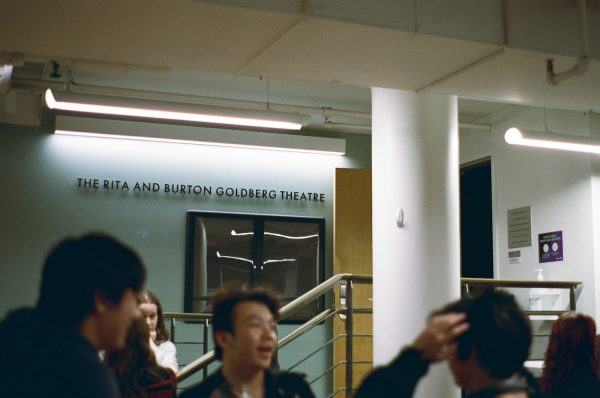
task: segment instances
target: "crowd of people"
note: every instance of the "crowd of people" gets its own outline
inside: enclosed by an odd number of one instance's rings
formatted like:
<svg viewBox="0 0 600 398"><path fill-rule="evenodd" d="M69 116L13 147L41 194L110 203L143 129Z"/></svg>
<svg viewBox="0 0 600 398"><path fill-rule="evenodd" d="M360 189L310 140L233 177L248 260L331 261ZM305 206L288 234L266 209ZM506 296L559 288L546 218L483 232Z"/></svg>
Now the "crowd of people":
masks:
<svg viewBox="0 0 600 398"><path fill-rule="evenodd" d="M156 294L143 288L146 275L145 267L134 250L110 236L94 233L61 241L48 255L43 266L39 297L36 306L12 311L0 324L0 391L5 397L144 398L171 398L177 396L177 352L165 326L163 308ZM431 314L424 329L388 365L375 368L365 379L355 393L355 398L378 397L412 397L419 382L434 363L446 362L456 383L469 398L542 398L600 397L600 352L594 319L586 314L571 312L561 315L553 324L539 382L524 368L524 361L529 357L532 335L529 320L511 294L497 290L485 290L450 303ZM212 333L216 357L222 365L203 381L186 389L179 394L182 398L314 398L313 393L303 374L274 370L273 364L277 345L276 327L280 304L278 297L266 288L231 283L224 286L213 299Z"/></svg>

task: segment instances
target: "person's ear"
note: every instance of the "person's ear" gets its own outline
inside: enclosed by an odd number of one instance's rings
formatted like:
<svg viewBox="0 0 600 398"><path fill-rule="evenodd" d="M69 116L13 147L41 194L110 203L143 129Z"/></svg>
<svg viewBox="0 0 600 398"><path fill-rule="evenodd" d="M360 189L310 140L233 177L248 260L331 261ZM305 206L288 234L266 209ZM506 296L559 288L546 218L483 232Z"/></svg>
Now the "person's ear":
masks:
<svg viewBox="0 0 600 398"><path fill-rule="evenodd" d="M217 330L219 331L215 331L215 341L218 346L223 350L231 345L232 335L231 333L224 330Z"/></svg>
<svg viewBox="0 0 600 398"><path fill-rule="evenodd" d="M109 310L109 306L111 303L105 296L100 293L96 292L93 297L93 308L95 313L100 314L100 315L105 313Z"/></svg>

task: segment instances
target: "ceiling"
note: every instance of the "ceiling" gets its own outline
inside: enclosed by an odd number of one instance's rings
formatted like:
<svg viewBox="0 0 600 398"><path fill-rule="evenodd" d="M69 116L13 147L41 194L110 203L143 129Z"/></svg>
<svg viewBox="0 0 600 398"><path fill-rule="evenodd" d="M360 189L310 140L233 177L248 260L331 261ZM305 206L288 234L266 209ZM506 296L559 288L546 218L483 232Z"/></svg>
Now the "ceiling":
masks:
<svg viewBox="0 0 600 398"><path fill-rule="evenodd" d="M82 86L104 86L263 103L339 109L354 112L329 118L336 124L326 125L322 112L313 112L312 128L332 128L337 131L366 132L360 129L347 129L346 124L369 124L365 116L370 113L370 87L384 87L459 96L460 122L487 124L491 115L514 105L533 105L551 108L600 111L600 14L600 0L586 0L587 52L591 61L586 73L553 85L546 82L545 59L554 58L557 72L573 67L583 51L578 4L575 0L374 0L367 2L360 0L214 0L106 0L102 2L83 2L76 0L57 0L50 2L1 0L4 17L0 29L0 57L19 65L13 70L12 88L25 88L33 81L65 82L69 77ZM51 78L51 59L60 63L61 78Z"/></svg>

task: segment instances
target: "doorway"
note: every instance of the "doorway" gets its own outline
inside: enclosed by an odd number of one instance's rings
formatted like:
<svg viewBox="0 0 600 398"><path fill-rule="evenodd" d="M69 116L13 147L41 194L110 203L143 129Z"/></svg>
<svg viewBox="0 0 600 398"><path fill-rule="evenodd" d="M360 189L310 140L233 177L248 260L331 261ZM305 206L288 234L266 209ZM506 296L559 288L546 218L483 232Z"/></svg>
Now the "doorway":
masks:
<svg viewBox="0 0 600 398"><path fill-rule="evenodd" d="M460 218L461 226L460 230L461 246L461 278L493 278L493 239L492 206L491 163L491 159L486 158L460 166Z"/></svg>

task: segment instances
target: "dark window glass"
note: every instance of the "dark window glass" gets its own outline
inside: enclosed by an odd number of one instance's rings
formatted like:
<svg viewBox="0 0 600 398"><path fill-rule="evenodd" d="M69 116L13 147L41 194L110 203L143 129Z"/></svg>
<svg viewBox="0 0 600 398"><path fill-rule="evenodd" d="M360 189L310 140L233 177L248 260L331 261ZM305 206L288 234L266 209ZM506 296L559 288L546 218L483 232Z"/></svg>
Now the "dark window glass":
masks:
<svg viewBox="0 0 600 398"><path fill-rule="evenodd" d="M185 312L210 312L210 300L221 286L231 280L239 280L253 284L260 284L270 286L280 295L283 306L322 282L324 275L324 220L311 218L249 215L222 213L188 212L187 231L185 300ZM302 320L313 316L323 305L322 301L317 301L311 306L306 306L293 316L291 320Z"/></svg>

